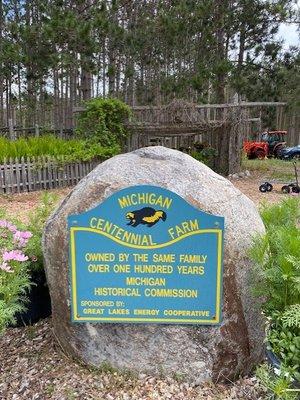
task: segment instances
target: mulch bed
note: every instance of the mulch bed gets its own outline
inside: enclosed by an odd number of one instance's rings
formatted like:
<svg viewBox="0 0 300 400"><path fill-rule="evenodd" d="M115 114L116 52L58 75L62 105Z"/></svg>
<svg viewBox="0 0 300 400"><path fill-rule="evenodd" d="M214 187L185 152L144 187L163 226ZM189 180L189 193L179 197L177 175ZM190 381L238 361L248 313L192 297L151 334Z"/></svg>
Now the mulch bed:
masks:
<svg viewBox="0 0 300 400"><path fill-rule="evenodd" d="M74 399L87 400L150 400L155 399L188 400L192 399L203 400L231 399L242 400L256 400L264 398L260 387L256 379L247 377L239 380L234 384L208 384L196 387L172 378L159 378L141 374L135 377L133 374L117 372L107 367L100 369L85 366L66 356L61 350L54 338L50 319L46 319L32 326L21 328L10 328L0 338L0 400L44 400L48 399L59 400L70 400Z"/></svg>

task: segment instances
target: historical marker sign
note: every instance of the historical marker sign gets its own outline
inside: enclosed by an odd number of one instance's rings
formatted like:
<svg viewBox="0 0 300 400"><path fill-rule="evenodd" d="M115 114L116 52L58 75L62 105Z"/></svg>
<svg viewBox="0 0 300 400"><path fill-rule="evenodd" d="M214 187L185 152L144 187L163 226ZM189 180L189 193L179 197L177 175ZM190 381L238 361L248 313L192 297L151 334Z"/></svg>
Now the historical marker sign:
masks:
<svg viewBox="0 0 300 400"><path fill-rule="evenodd" d="M146 185L142 186L132 186L115 193L95 208L82 214L69 216L70 244L71 303L72 322L137 323L218 324L221 319L222 259L224 218L208 214L196 209L175 193L159 187Z"/></svg>

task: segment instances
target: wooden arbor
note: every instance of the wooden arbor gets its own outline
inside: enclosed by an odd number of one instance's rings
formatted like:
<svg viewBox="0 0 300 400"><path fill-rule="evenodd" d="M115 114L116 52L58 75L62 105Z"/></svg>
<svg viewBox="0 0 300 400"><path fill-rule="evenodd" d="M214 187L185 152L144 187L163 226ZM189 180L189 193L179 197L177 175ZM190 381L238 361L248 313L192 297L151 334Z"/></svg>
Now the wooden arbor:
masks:
<svg viewBox="0 0 300 400"><path fill-rule="evenodd" d="M217 154L214 167L216 171L225 175L240 171L241 159L242 141L244 136L246 115L240 108L232 107L225 105L208 105L200 106L179 100L176 100L168 105L159 107L133 107L133 116L127 125L132 134L128 141L128 150L133 150L142 147L154 145L162 145L170 148L179 149L192 149L195 142L203 142L207 143L217 150Z"/></svg>
<svg viewBox="0 0 300 400"><path fill-rule="evenodd" d="M147 146L160 145L176 149L192 149L194 142L207 143L217 151L214 168L217 172L226 175L240 171L241 165L242 145L244 140L251 138L252 128L254 122L257 126L256 130L261 130L262 113L269 107L275 107L277 112L277 129L284 129L282 120L283 110L286 103L280 102L243 102L235 104L216 104L198 105L181 100L175 100L166 106L132 106L133 115L126 125L131 133L126 146L128 151ZM85 107L74 107L73 112L82 112Z"/></svg>

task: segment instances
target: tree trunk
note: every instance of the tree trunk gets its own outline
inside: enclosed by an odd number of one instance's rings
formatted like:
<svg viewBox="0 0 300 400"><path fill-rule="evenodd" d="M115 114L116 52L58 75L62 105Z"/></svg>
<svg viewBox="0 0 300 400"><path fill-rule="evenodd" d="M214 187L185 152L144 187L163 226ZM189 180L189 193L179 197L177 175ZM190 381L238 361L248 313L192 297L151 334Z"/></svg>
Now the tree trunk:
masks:
<svg viewBox="0 0 300 400"><path fill-rule="evenodd" d="M56 68L53 70L53 74L54 92L54 129L58 130L59 128L60 121L59 114L59 85L58 72Z"/></svg>
<svg viewBox="0 0 300 400"><path fill-rule="evenodd" d="M70 75L70 95L69 99L70 113L70 119L69 124L70 122L70 128L72 128L73 130L74 124L74 120L73 109L76 104L76 80L77 70L76 66L72 65L71 65L69 73Z"/></svg>
<svg viewBox="0 0 300 400"><path fill-rule="evenodd" d="M217 52L216 57L217 68L216 81L216 103L225 103L225 79L226 77L223 71L222 64L226 61L225 56L225 39L224 20L225 16L224 15L224 8L225 6L222 0L218 0L216 6L216 48Z"/></svg>
<svg viewBox="0 0 300 400"><path fill-rule="evenodd" d="M82 100L84 100L85 101L91 99L92 95L92 86L91 84L92 80L92 76L91 72L85 70L83 66L82 68L81 77L81 82Z"/></svg>

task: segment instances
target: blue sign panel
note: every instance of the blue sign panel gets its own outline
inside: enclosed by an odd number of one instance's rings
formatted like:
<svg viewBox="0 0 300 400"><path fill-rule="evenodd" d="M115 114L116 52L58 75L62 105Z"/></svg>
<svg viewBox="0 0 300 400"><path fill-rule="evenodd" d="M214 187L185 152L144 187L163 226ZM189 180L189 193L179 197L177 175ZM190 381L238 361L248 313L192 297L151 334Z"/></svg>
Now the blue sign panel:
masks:
<svg viewBox="0 0 300 400"><path fill-rule="evenodd" d="M72 322L130 323L211 324L221 323L222 262L224 218L208 214L196 209L175 193L159 187L145 185L129 187L117 192L93 209L82 214L69 216L68 221L70 236L70 273Z"/></svg>

